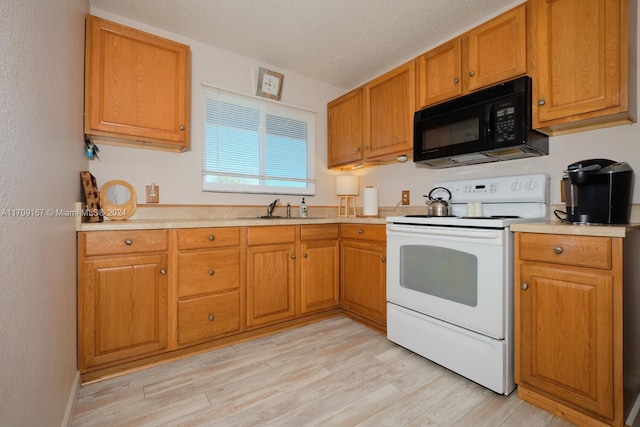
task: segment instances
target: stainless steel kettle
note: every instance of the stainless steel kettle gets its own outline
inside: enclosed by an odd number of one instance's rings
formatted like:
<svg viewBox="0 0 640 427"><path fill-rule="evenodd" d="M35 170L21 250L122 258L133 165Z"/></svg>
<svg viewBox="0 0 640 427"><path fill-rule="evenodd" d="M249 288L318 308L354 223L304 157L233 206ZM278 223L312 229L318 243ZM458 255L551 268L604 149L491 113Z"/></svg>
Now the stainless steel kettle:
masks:
<svg viewBox="0 0 640 427"><path fill-rule="evenodd" d="M428 207L428 215L431 216L441 217L444 216L451 216L451 208L448 202L450 201L452 196L450 191L444 187L435 187L430 191L428 195L422 197L428 197L428 200L425 202ZM448 196L447 200L445 200L441 197L434 197L434 193L441 192L438 190L443 190Z"/></svg>

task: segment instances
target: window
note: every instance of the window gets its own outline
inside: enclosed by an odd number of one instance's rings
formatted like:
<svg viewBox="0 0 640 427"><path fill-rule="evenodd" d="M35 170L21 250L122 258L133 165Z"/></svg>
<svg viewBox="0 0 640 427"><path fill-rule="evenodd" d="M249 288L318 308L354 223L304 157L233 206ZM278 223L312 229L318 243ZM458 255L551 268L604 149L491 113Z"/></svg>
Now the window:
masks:
<svg viewBox="0 0 640 427"><path fill-rule="evenodd" d="M204 88L203 191L308 195L315 195L315 113L310 111L270 101L213 88Z"/></svg>

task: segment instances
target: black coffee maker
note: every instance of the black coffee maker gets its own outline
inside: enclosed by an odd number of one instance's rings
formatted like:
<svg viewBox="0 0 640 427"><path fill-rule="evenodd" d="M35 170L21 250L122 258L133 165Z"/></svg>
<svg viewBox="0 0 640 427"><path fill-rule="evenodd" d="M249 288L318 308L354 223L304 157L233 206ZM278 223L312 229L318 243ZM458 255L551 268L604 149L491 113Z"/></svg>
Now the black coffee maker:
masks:
<svg viewBox="0 0 640 427"><path fill-rule="evenodd" d="M606 159L589 159L570 164L567 168L563 177L563 182L567 215L565 220L572 223L587 224L624 224L629 223L632 196L633 170L626 162L617 162Z"/></svg>

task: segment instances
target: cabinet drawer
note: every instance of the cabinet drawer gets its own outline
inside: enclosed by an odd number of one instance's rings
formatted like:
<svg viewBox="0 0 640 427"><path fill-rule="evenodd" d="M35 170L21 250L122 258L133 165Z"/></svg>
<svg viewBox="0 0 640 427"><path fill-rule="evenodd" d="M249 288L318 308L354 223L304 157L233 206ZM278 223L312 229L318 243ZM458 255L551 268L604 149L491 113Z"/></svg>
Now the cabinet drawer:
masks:
<svg viewBox="0 0 640 427"><path fill-rule="evenodd" d="M333 240L337 240L339 236L339 224L315 224L313 225L302 225L300 229L301 230L301 234L300 241L321 240L329 239Z"/></svg>
<svg viewBox="0 0 640 427"><path fill-rule="evenodd" d="M240 331L240 295L238 291L222 294L202 297L178 302L178 346L212 339L220 335Z"/></svg>
<svg viewBox="0 0 640 427"><path fill-rule="evenodd" d="M238 227L230 227L228 228L208 228L182 229L178 230L178 250L210 248L226 246L240 245L240 233Z"/></svg>
<svg viewBox="0 0 640 427"><path fill-rule="evenodd" d="M255 227L247 227L247 245L258 245L273 244L295 242L296 238L296 226L259 226Z"/></svg>
<svg viewBox="0 0 640 427"><path fill-rule="evenodd" d="M134 231L106 231L88 232L82 233L84 236L84 252L85 256L92 256L116 254L125 254L147 252L156 252L167 251L168 247L168 230L136 230Z"/></svg>
<svg viewBox="0 0 640 427"><path fill-rule="evenodd" d="M238 248L221 249L198 252L178 253L178 297L191 296L239 288L240 284L240 252Z"/></svg>
<svg viewBox="0 0 640 427"><path fill-rule="evenodd" d="M351 239L375 241L386 241L386 229L384 225L358 224L341 224L340 233L342 239Z"/></svg>
<svg viewBox="0 0 640 427"><path fill-rule="evenodd" d="M547 262L608 270L612 268L612 238L604 237L581 236L529 233L521 233L520 238L520 259L534 261Z"/></svg>

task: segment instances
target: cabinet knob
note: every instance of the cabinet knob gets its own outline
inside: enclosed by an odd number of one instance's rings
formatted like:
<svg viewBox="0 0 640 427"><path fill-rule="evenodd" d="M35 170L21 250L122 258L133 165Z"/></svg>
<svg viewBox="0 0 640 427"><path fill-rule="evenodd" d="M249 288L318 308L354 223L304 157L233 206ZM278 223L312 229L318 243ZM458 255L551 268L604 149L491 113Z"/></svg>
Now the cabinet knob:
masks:
<svg viewBox="0 0 640 427"><path fill-rule="evenodd" d="M308 256L307 252L306 254L305 252L303 255L304 258L307 258Z"/></svg>
<svg viewBox="0 0 640 427"><path fill-rule="evenodd" d="M215 319L215 315L213 314L209 314L208 319L210 321L214 321Z"/></svg>
<svg viewBox="0 0 640 427"><path fill-rule="evenodd" d="M386 257L382 257L381 260L382 263L386 263Z"/></svg>
<svg viewBox="0 0 640 427"><path fill-rule="evenodd" d="M124 243L128 246L131 246L133 243L134 242L130 239L125 239Z"/></svg>
<svg viewBox="0 0 640 427"><path fill-rule="evenodd" d="M360 146L359 148L358 146L356 149L356 152L360 152L361 150Z"/></svg>
<svg viewBox="0 0 640 427"><path fill-rule="evenodd" d="M459 79L458 77L454 77L453 79L453 83L455 84L459 83Z"/></svg>
<svg viewBox="0 0 640 427"><path fill-rule="evenodd" d="M210 276L214 276L215 275L215 271L213 270L209 270L209 274Z"/></svg>
<svg viewBox="0 0 640 427"><path fill-rule="evenodd" d="M185 126L184 125L180 125L179 128L181 130L185 130Z"/></svg>
<svg viewBox="0 0 640 427"><path fill-rule="evenodd" d="M295 259L294 260L296 259L296 255L291 255L291 259Z"/></svg>
<svg viewBox="0 0 640 427"><path fill-rule="evenodd" d="M475 74L475 72L473 71L469 71L468 75L471 77L473 77Z"/></svg>
<svg viewBox="0 0 640 427"><path fill-rule="evenodd" d="M164 268L160 270L160 274L162 275L166 275L167 273L166 268L165 270Z"/></svg>
<svg viewBox="0 0 640 427"><path fill-rule="evenodd" d="M543 99L539 99L537 102L538 106L542 106L545 105L545 100Z"/></svg>
<svg viewBox="0 0 640 427"><path fill-rule="evenodd" d="M210 241L214 241L215 239L215 237L212 233L210 236L209 234L209 239Z"/></svg>
<svg viewBox="0 0 640 427"><path fill-rule="evenodd" d="M370 148L368 147L370 146L366 145L364 146L365 150L368 150Z"/></svg>
<svg viewBox="0 0 640 427"><path fill-rule="evenodd" d="M362 229L358 229L357 232L359 234L363 234L363 230Z"/></svg>
<svg viewBox="0 0 640 427"><path fill-rule="evenodd" d="M530 286L526 283L524 282L520 284L520 288L523 290L527 290L529 287Z"/></svg>
<svg viewBox="0 0 640 427"><path fill-rule="evenodd" d="M563 252L563 248L559 246L557 246L553 248L553 252L556 254L562 254Z"/></svg>

